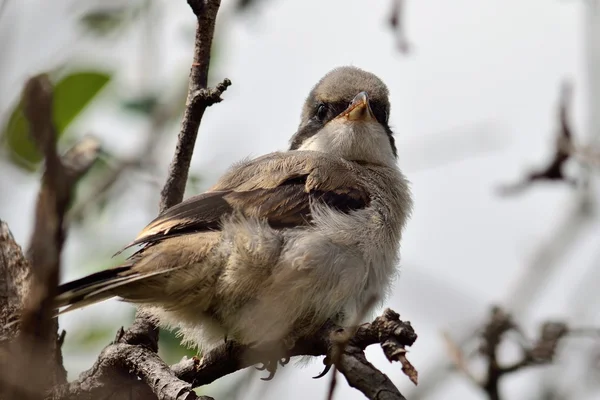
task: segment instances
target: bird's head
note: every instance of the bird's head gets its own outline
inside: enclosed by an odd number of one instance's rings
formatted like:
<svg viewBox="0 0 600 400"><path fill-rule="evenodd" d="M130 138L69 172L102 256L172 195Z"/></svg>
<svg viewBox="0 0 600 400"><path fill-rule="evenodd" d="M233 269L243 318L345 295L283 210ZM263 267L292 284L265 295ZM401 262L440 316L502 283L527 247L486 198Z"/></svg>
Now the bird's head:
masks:
<svg viewBox="0 0 600 400"><path fill-rule="evenodd" d="M355 67L346 66L334 69L322 78L311 91L304 105L298 130L291 139L290 150L307 150L320 151L337 155L351 161L367 162L382 165L396 164L397 152L392 132L388 124L390 109L389 94L386 85L375 75Z"/></svg>

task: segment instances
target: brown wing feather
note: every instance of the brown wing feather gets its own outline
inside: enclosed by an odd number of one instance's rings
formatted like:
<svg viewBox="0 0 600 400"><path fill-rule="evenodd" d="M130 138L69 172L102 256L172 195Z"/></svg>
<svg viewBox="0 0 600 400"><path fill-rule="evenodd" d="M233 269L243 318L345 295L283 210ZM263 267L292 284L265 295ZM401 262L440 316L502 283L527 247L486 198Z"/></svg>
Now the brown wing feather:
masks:
<svg viewBox="0 0 600 400"><path fill-rule="evenodd" d="M143 230L133 242L126 246L123 250L132 246L142 243L148 243L163 239L172 236L187 233L219 229L221 218L225 215L229 214L234 210L231 206L223 197L231 191L216 191L214 192L207 192L190 198L166 210L146 226Z"/></svg>
<svg viewBox="0 0 600 400"><path fill-rule="evenodd" d="M188 233L215 230L219 229L222 218L235 212L245 216L266 219L273 228L279 229L289 227L308 225L311 221L311 203L320 202L343 212L347 212L365 207L369 204L370 198L367 191L350 170L351 166L335 159L309 152L274 153L233 167L210 191L191 198L167 210L148 225L128 247L142 243L150 243L170 237Z"/></svg>

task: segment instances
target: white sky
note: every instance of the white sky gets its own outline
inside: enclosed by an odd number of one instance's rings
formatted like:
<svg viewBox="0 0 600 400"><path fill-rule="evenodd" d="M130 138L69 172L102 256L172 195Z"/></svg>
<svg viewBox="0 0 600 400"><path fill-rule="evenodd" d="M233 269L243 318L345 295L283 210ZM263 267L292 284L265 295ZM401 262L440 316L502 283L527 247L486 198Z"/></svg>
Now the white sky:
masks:
<svg viewBox="0 0 600 400"><path fill-rule="evenodd" d="M416 207L403 242L401 277L388 304L411 322L420 336L409 357L426 381L428 368L445 354L440 332L480 317L492 302L503 301L542 241L549 237L571 202L572 192L562 185L540 185L515 198L499 198L494 191L498 184L518 178L529 167L543 164L550 151L559 83L567 76L575 83L574 126L580 136L585 126L584 68L582 3L553 0L418 0L407 0L407 33L415 51L407 57L395 50L393 36L386 23L390 1L295 1L269 0L248 17L232 17L230 2L225 1L218 31L218 49L213 79L230 78L234 84L224 95L225 101L205 113L192 168L211 182L231 161L284 148L298 123L301 105L313 84L332 67L350 64L375 72L388 84L392 95L391 121L400 150L400 162L412 183ZM181 23L194 21L185 1L163 0L153 35L145 39L156 43L157 54L147 59L140 53L141 32L133 32L114 46L90 47L85 40L72 41L72 24L64 19L65 11L84 9L73 1L60 0L52 6L40 0L27 0L19 11L11 3L0 21L0 50L22 64L0 63L0 87L12 95L0 98L0 112L13 100L25 76L77 55L80 63L100 61L121 71L115 92L135 91L151 80L167 86L174 76L187 75L191 41L183 42ZM546 317L567 318L576 298L574 292L592 264L598 263L597 238L587 236L564 257L563 267L525 314L530 331ZM14 200L0 199L1 217L7 220L19 242L26 243L31 224L30 219L37 183L12 171L0 175L0 186L10 188ZM265 399L297 399L325 397L328 378L316 381L309 378L320 371L320 361L304 368L290 367L269 385L254 379L252 389L257 394L268 385ZM91 112L77 124L81 131L100 133L108 145L127 155L139 144L140 122L106 114L107 107ZM130 238L153 216L152 206L119 215L118 240L113 237L117 216L107 215L95 228L93 240L113 242L115 250ZM458 373L430 399L481 399L481 394ZM505 380L506 398L523 398L535 388L537 371ZM120 313L124 306L112 302L68 315L64 322L66 329L102 314ZM407 396L411 385L396 365L389 365L378 349L369 349L368 356L375 365L385 371ZM75 268L83 259L74 233L69 239L66 261L70 279L82 273ZM341 379L335 399L363 398ZM177 128L162 151L165 170L170 160ZM90 365L90 359L73 357L66 359L81 369ZM600 323L597 313L588 313L584 324ZM589 308L599 305L598 296L591 296ZM459 161L434 166L440 158ZM131 207L135 198L123 201Z"/></svg>

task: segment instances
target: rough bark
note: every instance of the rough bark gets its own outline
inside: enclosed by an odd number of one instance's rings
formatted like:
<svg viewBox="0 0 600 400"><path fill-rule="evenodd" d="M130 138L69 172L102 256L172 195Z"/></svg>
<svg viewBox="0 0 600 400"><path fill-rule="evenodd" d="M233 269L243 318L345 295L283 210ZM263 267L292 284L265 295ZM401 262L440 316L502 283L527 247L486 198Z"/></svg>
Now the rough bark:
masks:
<svg viewBox="0 0 600 400"><path fill-rule="evenodd" d="M19 246L15 244L6 224L2 223L1 248L3 286L2 290L7 297L3 299L1 315L3 336L1 365L3 372L0 376L0 395L4 398L39 398L40 394L66 381L66 372L62 364L61 343L57 334L58 324L52 306L60 270L61 253L66 234L63 220L77 180L86 173L97 157L99 146L95 139L87 138L76 145L61 157L56 148L57 135L52 121L53 91L49 78L43 74L27 80L22 97L24 113L29 125L30 136L44 157L44 172L36 206L34 227L26 261Z"/></svg>

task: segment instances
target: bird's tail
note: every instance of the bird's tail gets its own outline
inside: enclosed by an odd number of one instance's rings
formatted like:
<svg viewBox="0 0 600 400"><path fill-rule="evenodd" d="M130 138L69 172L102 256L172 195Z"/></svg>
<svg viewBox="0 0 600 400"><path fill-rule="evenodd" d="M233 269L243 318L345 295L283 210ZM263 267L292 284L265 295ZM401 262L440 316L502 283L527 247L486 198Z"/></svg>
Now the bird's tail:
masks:
<svg viewBox="0 0 600 400"><path fill-rule="evenodd" d="M145 280L172 271L173 269L158 271L149 273L133 270L132 265L124 265L94 273L82 278L60 285L57 290L57 295L55 298L54 307L58 309L66 307L57 314L58 315L115 297L122 297L126 300L133 300L128 298L128 293L132 292L133 287Z"/></svg>

